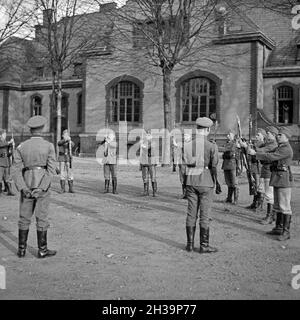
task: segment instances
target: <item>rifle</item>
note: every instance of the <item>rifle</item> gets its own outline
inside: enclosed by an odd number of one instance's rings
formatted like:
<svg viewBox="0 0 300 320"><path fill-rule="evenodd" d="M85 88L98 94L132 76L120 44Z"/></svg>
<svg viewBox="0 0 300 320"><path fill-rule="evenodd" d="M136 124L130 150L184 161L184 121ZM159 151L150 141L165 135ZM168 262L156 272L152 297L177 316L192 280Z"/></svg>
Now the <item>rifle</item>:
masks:
<svg viewBox="0 0 300 320"><path fill-rule="evenodd" d="M216 188L215 190L216 194L221 194L222 192L221 185L219 183L217 175L217 170L214 175L214 179L216 184ZM215 122L214 139L214 143L216 143L216 135L218 128L218 122L216 118L215 120L212 120Z"/></svg>
<svg viewBox="0 0 300 320"><path fill-rule="evenodd" d="M256 195L257 191L256 182L254 177L250 169L249 159L248 157L247 150L245 147L241 146L241 151L240 155L241 159L241 172L244 165L244 168L245 166L248 181L249 187L249 194L252 195ZM237 117L238 135L238 139L242 141L246 141L242 138L242 133L240 121L240 120L237 114L236 119Z"/></svg>
<svg viewBox="0 0 300 320"><path fill-rule="evenodd" d="M10 175L10 169L12 165L14 162L14 143L10 145L9 146L9 150L8 150L10 155L9 160L9 167L8 171L9 177ZM11 122L10 121L11 133L11 139L14 140L14 137L13 130Z"/></svg>
<svg viewBox="0 0 300 320"><path fill-rule="evenodd" d="M142 126L142 135L140 141L140 160L142 156L142 145L144 138L144 123ZM142 171L142 165L140 162L139 171Z"/></svg>
<svg viewBox="0 0 300 320"><path fill-rule="evenodd" d="M72 169L72 144L71 135L69 123L69 119L68 121L68 130L70 138L68 148L69 146L69 159L70 169Z"/></svg>

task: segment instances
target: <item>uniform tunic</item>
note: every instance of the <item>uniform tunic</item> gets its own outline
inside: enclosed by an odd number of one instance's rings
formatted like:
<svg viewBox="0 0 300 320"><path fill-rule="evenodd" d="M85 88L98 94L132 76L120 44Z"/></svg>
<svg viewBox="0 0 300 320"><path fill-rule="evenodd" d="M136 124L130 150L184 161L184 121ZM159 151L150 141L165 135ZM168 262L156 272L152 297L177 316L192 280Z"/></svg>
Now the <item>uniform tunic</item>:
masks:
<svg viewBox="0 0 300 320"><path fill-rule="evenodd" d="M234 187L238 184L236 176L237 176L237 167L239 164L239 150L236 145L236 141L227 141L222 151L224 150L223 157L222 169L224 170L224 175L225 181L228 187Z"/></svg>
<svg viewBox="0 0 300 320"><path fill-rule="evenodd" d="M103 165L104 175L105 180L110 180L110 173L113 179L117 177L116 164L117 166L117 142L115 141L107 141L105 142L104 143L104 156L102 161Z"/></svg>
<svg viewBox="0 0 300 320"><path fill-rule="evenodd" d="M290 170L290 166L292 162L293 156L293 151L288 141L284 143L280 143L277 148L273 151L269 153L259 151L256 153L257 159L265 161L271 161L271 171L270 186L274 186L274 202L273 211L285 214L292 214L291 205L290 203L291 199L291 189L294 184L292 174Z"/></svg>
<svg viewBox="0 0 300 320"><path fill-rule="evenodd" d="M155 153L156 144L154 142L150 141L146 141L141 143L140 150L140 162L142 169L142 178L144 183L148 183L149 181L149 175L152 182L156 182L156 167L158 163L158 159Z"/></svg>
<svg viewBox="0 0 300 320"><path fill-rule="evenodd" d="M21 192L20 203L20 208L19 229L28 230L31 222L31 218L34 212L35 213L37 226L37 230L42 231L47 230L49 226L48 217L50 193L49 189L51 184L52 177L56 174L56 159L54 145L40 137L36 136L20 144L16 150L13 167L12 168L12 175L17 188ZM42 191L40 195L36 198L26 198L22 190L27 189L31 191L35 189L41 189Z"/></svg>
<svg viewBox="0 0 300 320"><path fill-rule="evenodd" d="M212 172L217 169L218 159L218 150L217 145L208 141L206 136L198 136L189 143L186 144L184 150L184 160L187 167L186 188L186 194L188 202L187 216L186 221L186 226L191 227L196 226L198 212L200 208L199 217L199 225L204 228L209 228L209 217L211 209L212 195L215 184Z"/></svg>
<svg viewBox="0 0 300 320"><path fill-rule="evenodd" d="M8 176L9 176L8 172L10 165L10 161L9 157L11 156L11 150L10 146L11 146L8 142L4 141L0 141L0 184L4 178L5 182L6 181L8 180Z"/></svg>
<svg viewBox="0 0 300 320"><path fill-rule="evenodd" d="M70 167L70 160L72 156L71 151L74 146L75 145L73 141L61 139L58 143L59 149L58 159L60 172L60 179L63 180L73 180L73 173L71 168ZM71 142L71 147L70 145Z"/></svg>

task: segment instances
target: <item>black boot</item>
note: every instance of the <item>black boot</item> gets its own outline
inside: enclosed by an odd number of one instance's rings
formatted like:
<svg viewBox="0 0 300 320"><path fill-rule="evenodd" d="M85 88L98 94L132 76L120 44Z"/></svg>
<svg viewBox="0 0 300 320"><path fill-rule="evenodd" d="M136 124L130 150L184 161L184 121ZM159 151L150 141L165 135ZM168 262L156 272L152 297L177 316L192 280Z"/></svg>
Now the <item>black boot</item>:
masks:
<svg viewBox="0 0 300 320"><path fill-rule="evenodd" d="M65 180L60 180L60 183L61 189L60 193L65 193Z"/></svg>
<svg viewBox="0 0 300 320"><path fill-rule="evenodd" d="M204 228L200 227L200 253L213 253L218 251L217 248L211 247L209 245L209 228Z"/></svg>
<svg viewBox="0 0 300 320"><path fill-rule="evenodd" d="M37 230L37 234L38 248L38 258L43 258L53 256L57 253L53 250L49 250L47 247L47 231L41 231Z"/></svg>
<svg viewBox="0 0 300 320"><path fill-rule="evenodd" d="M10 196L15 196L15 194L12 190L12 186L11 182L6 182L5 185L6 185L7 195Z"/></svg>
<svg viewBox="0 0 300 320"><path fill-rule="evenodd" d="M290 239L290 231L291 215L287 214L283 214L283 231L281 235L279 235L278 240L280 241L284 241Z"/></svg>
<svg viewBox="0 0 300 320"><path fill-rule="evenodd" d="M69 193L75 193L73 187L73 180L68 180L69 189Z"/></svg>
<svg viewBox="0 0 300 320"><path fill-rule="evenodd" d="M0 197L2 193L2 183L0 183Z"/></svg>
<svg viewBox="0 0 300 320"><path fill-rule="evenodd" d="M261 210L263 209L264 195L263 193L259 192L257 192L257 204L256 208L260 209Z"/></svg>
<svg viewBox="0 0 300 320"><path fill-rule="evenodd" d="M152 182L153 197L156 197L157 187L157 182Z"/></svg>
<svg viewBox="0 0 300 320"><path fill-rule="evenodd" d="M265 225L270 224L272 224L275 219L275 215L272 209L272 204L268 203L267 204L267 212L266 217L261 220L261 224Z"/></svg>
<svg viewBox="0 0 300 320"><path fill-rule="evenodd" d="M117 189L116 191L117 187L117 178L116 177L112 179L113 194L118 194Z"/></svg>
<svg viewBox="0 0 300 320"><path fill-rule="evenodd" d="M252 204L246 207L246 209L256 209L257 207L257 203L258 197L256 193L253 198L253 200Z"/></svg>
<svg viewBox="0 0 300 320"><path fill-rule="evenodd" d="M109 190L110 180L107 180L106 178L105 183L105 189L104 193L109 193Z"/></svg>
<svg viewBox="0 0 300 320"><path fill-rule="evenodd" d="M227 197L225 201L227 203L232 203L232 199L233 191L234 191L233 187L228 187L228 192Z"/></svg>
<svg viewBox="0 0 300 320"><path fill-rule="evenodd" d="M281 235L283 231L283 218L284 218L282 213L277 213L276 216L276 220L275 229L274 227L271 231L267 232L267 234L272 235Z"/></svg>
<svg viewBox="0 0 300 320"><path fill-rule="evenodd" d="M173 172L176 172L176 164L173 164Z"/></svg>
<svg viewBox="0 0 300 320"><path fill-rule="evenodd" d="M18 250L17 254L19 258L21 258L25 256L27 246L27 242L29 230L23 230L19 229L18 242Z"/></svg>
<svg viewBox="0 0 300 320"><path fill-rule="evenodd" d="M238 202L239 196L239 188L238 187L234 187L233 191L234 193L234 199L233 203L235 206Z"/></svg>
<svg viewBox="0 0 300 320"><path fill-rule="evenodd" d="M2 184L4 185L4 187L3 192L7 192L8 191L7 188L7 184L3 179L3 183L2 183L0 183L1 184L1 188L0 188L2 192Z"/></svg>
<svg viewBox="0 0 300 320"><path fill-rule="evenodd" d="M183 183L182 185L182 199L187 199L186 192L186 187Z"/></svg>
<svg viewBox="0 0 300 320"><path fill-rule="evenodd" d="M149 196L149 182L145 183L144 184L144 191L143 196Z"/></svg>
<svg viewBox="0 0 300 320"><path fill-rule="evenodd" d="M194 239L196 227L194 226L195 227L186 226L187 243L186 247L186 251L190 252L193 251L194 251Z"/></svg>

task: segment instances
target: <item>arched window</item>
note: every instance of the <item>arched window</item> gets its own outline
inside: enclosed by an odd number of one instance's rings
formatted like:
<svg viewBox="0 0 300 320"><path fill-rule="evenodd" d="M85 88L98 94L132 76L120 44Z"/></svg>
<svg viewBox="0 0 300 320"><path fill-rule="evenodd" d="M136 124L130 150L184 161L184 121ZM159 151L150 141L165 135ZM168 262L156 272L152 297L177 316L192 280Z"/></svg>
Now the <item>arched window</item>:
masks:
<svg viewBox="0 0 300 320"><path fill-rule="evenodd" d="M31 99L31 116L42 115L42 97L38 95L33 95Z"/></svg>
<svg viewBox="0 0 300 320"><path fill-rule="evenodd" d="M276 115L278 124L279 123L286 124L292 124L293 122L294 96L294 92L293 87L287 85L283 85L279 87L278 87L276 91L277 105L277 115Z"/></svg>
<svg viewBox="0 0 300 320"><path fill-rule="evenodd" d="M113 123L114 122L125 121L133 123L137 123L141 122L142 108L142 85L125 78L121 76L122 80L120 81L114 81L109 85L107 87L107 92L109 97L108 116L109 121Z"/></svg>
<svg viewBox="0 0 300 320"><path fill-rule="evenodd" d="M212 113L216 113L217 94L216 89L216 83L208 78L204 77L194 77L196 78L191 78L181 83L180 88L180 111L181 122L191 122L195 121L199 117L209 117Z"/></svg>

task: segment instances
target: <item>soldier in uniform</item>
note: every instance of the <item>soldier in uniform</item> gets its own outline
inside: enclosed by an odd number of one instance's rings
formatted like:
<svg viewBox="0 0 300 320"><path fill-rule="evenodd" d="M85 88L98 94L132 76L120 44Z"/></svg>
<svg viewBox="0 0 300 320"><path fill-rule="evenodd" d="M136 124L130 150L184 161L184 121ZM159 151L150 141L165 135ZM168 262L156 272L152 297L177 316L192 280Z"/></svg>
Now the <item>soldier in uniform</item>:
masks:
<svg viewBox="0 0 300 320"><path fill-rule="evenodd" d="M62 134L62 138L59 142L58 140L59 152L58 159L59 165L60 177L61 193L65 193L65 188L66 180L68 181L69 191L70 193L74 193L73 182L74 181L73 174L71 166L72 156L72 149L74 146L74 142L72 141L70 136L68 130L64 130Z"/></svg>
<svg viewBox="0 0 300 320"><path fill-rule="evenodd" d="M223 160L222 167L224 174L225 182L228 188L228 192L227 197L225 201L229 203L237 204L239 195L238 182L237 178L240 174L240 157L239 146L232 131L229 131L227 135L227 141L224 147L219 149L223 152ZM234 196L234 200L232 203L232 196Z"/></svg>
<svg viewBox="0 0 300 320"><path fill-rule="evenodd" d="M104 152L103 165L105 184L105 189L104 193L109 193L110 177L111 175L112 179L113 194L118 194L117 189L117 144L116 140L115 135L112 131L110 134L108 134L100 144L104 144Z"/></svg>
<svg viewBox="0 0 300 320"><path fill-rule="evenodd" d="M217 249L209 245L209 226L213 192L215 184L218 159L218 146L208 141L207 137L213 124L211 119L205 117L201 117L196 120L197 130L196 138L189 143L185 145L184 152L184 160L187 167L186 193L188 202L186 225L187 244L186 249L189 252L194 250L194 240L197 218L199 211L200 241L200 253L209 253L216 252Z"/></svg>
<svg viewBox="0 0 300 320"><path fill-rule="evenodd" d="M13 196L14 194L12 190L12 184L10 175L10 171L11 163L10 158L12 155L13 150L14 146L14 139L11 139L8 143L6 140L6 130L2 129L0 129L0 196L2 192L2 180L3 182L8 195L9 195Z"/></svg>
<svg viewBox="0 0 300 320"><path fill-rule="evenodd" d="M35 116L30 118L27 124L30 129L32 137L19 145L16 151L13 167L12 174L17 188L20 193L19 220L18 224L19 228L19 248L17 253L20 258L24 257L26 252L28 234L32 216L35 212L37 232L38 252L38 258L43 258L55 255L57 251L49 250L47 246L47 231L49 227L48 215L49 211L50 193L50 187L52 178L56 173L56 159L54 145L49 142L44 140L40 135L47 120L41 116Z"/></svg>
<svg viewBox="0 0 300 320"><path fill-rule="evenodd" d="M152 185L153 197L157 196L156 195L157 189L156 170L157 162L157 158L154 153L155 147L155 143L152 136L150 131L147 131L145 137L143 141L141 141L140 148L140 162L142 169L142 177L144 185L144 191L143 195L145 196L149 196L149 175L151 180Z"/></svg>
<svg viewBox="0 0 300 320"><path fill-rule="evenodd" d="M259 151L250 150L250 154L256 154L257 160L271 161L271 171L270 186L273 186L274 200L273 210L276 214L276 226L267 234L275 235L279 235L278 240L281 241L290 239L290 226L292 213L291 206L291 194L293 183L293 178L290 166L293 158L293 150L289 143L289 139L291 138L292 134L288 127L281 127L277 136L278 147L271 152Z"/></svg>

